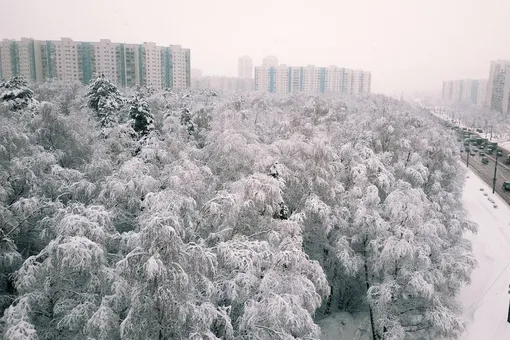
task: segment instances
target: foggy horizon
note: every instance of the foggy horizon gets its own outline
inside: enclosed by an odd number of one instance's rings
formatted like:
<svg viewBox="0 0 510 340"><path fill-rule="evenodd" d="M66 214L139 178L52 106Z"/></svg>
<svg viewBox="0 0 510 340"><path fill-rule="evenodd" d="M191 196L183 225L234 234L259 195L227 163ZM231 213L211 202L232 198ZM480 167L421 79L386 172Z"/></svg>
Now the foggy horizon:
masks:
<svg viewBox="0 0 510 340"><path fill-rule="evenodd" d="M281 65L300 66L311 64L318 66L336 65L340 67L370 71L372 75L372 92L393 95L402 93L421 92L440 93L443 80L488 78L490 60L510 59L510 34L510 21L506 17L510 10L510 1L494 0L485 2L471 1L453 1L446 3L437 0L425 2L394 0L382 4L375 1L361 1L354 3L320 0L309 4L284 0L277 3L264 0L258 2L221 0L214 3L195 0L184 2L144 1L142 7L140 2L115 0L104 3L97 0L70 4L64 0L2 2L10 15L0 22L0 39L18 39L25 37L43 40L57 40L65 36L77 41L98 41L102 39L130 43L154 42L160 45L180 45L191 50L191 68L200 69L204 75L237 76L237 59L248 54L253 60L254 67L259 65L265 56L275 55Z"/></svg>

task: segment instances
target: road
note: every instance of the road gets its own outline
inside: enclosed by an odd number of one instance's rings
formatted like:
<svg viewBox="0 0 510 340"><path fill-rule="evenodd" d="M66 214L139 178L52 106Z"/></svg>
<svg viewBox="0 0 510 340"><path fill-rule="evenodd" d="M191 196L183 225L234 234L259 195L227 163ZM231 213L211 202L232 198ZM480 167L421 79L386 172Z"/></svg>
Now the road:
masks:
<svg viewBox="0 0 510 340"><path fill-rule="evenodd" d="M469 156L469 168L475 171L491 188L493 183L495 164L495 155L486 155L489 159L489 164L485 164L481 163L481 157L478 153L474 156ZM510 203L510 191L505 191L502 187L504 181L510 181L510 166L502 163L509 153L504 153L502 157L498 157L498 161L495 190L509 205ZM465 165L468 152L464 152L460 155Z"/></svg>

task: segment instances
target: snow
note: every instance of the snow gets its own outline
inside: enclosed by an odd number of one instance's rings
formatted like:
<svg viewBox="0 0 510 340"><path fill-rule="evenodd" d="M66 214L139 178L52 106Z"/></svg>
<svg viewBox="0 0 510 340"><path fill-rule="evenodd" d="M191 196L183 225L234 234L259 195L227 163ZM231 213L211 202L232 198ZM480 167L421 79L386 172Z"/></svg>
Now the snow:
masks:
<svg viewBox="0 0 510 340"><path fill-rule="evenodd" d="M472 274L472 282L461 290L458 299L462 307L466 323L466 331L460 339L465 340L510 340L510 325L507 321L510 299L509 289L510 279L510 206L497 195L493 195L490 187L470 171L463 194L463 203L472 221L476 222L479 226L478 234L466 233L466 238L473 242L473 252L479 264ZM348 313L340 312L320 321L322 332L321 340L357 339L361 340L370 339L369 333L360 334L360 329L368 329L368 324L362 321L362 317L354 317Z"/></svg>
<svg viewBox="0 0 510 340"><path fill-rule="evenodd" d="M356 340L368 340L372 337L367 332L368 321L366 319L366 315L362 314L355 316L345 312L340 312L334 314L327 318L320 321L319 323L322 331L321 340L339 340L343 339Z"/></svg>
<svg viewBox="0 0 510 340"><path fill-rule="evenodd" d="M510 325L507 321L507 315L509 310L510 258L510 207L497 195L493 195L490 187L470 171L463 194L463 203L472 221L478 223L479 227L478 233L474 235L469 231L465 236L473 242L473 252L480 265L473 271L471 284L463 288L458 298L463 308L467 326L467 328L462 340L477 340L481 339L494 340L510 340ZM495 201L490 203L489 198ZM499 207L494 208L495 203Z"/></svg>

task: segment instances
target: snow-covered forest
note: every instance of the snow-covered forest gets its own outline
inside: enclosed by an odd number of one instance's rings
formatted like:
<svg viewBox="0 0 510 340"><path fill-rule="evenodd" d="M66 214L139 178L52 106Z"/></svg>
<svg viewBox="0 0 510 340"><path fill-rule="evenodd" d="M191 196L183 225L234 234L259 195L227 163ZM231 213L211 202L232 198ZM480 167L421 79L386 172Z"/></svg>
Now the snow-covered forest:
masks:
<svg viewBox="0 0 510 340"><path fill-rule="evenodd" d="M466 219L461 200L465 175L458 161L458 147L452 132L406 103L378 95L360 98L295 95L287 96L252 94L227 97L206 91L155 91L149 88L119 90L103 76L86 86L54 82L30 85L18 78L0 84L0 305L4 340L46 339L320 339L320 320L341 311L365 317L363 335L367 340L458 339L465 326L455 298L476 265L469 242L462 237L465 230L476 230L476 225Z"/></svg>

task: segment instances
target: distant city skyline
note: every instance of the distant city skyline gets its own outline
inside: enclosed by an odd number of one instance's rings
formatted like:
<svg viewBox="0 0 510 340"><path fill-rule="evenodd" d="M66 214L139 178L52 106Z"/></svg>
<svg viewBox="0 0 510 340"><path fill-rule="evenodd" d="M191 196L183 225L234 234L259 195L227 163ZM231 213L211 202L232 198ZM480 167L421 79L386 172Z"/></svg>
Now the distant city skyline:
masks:
<svg viewBox="0 0 510 340"><path fill-rule="evenodd" d="M27 38L22 38L18 40L12 40L4 39L0 41L0 78L10 78L14 76L23 76L27 81L42 82L49 80L78 81L87 84L95 76L103 74L119 86L126 87L141 85L147 85L158 89L165 88L174 89L190 87L190 65L191 57L189 49L183 48L179 45L159 46L152 42L146 42L139 44L113 42L108 39L93 42L89 41L76 41L70 38L62 38L58 40L38 40Z"/></svg>
<svg viewBox="0 0 510 340"><path fill-rule="evenodd" d="M119 41L134 42L152 41L161 46L179 44L191 50L193 55L191 67L201 69L204 73L231 76L238 76L237 62L240 55L251 56L254 65L260 64L263 57L273 54L290 65L340 65L347 68L369 70L373 76L372 92L392 94L440 91L443 79L485 79L488 73L487 66L491 60L510 59L510 21L510 0L488 0L483 2L472 0L439 0L419 1L397 0L382 1L372 0L353 1L337 0L320 0L309 2L259 0L255 1L220 0L214 1L192 0L176 2L158 0L136 1L132 0L86 1L52 0L24 0L20 1L5 1L1 8L5 14L0 21L1 38L19 39L23 37L54 40L66 35L78 41L98 41L103 38Z"/></svg>
<svg viewBox="0 0 510 340"><path fill-rule="evenodd" d="M494 60L490 62L488 75L487 79L473 80L475 79L465 79L449 81L444 81L442 88L442 99L444 103L451 104L475 104L481 107L487 107L493 110L506 114L510 112L510 60Z"/></svg>

